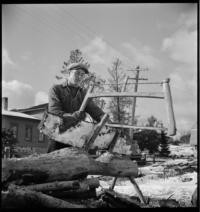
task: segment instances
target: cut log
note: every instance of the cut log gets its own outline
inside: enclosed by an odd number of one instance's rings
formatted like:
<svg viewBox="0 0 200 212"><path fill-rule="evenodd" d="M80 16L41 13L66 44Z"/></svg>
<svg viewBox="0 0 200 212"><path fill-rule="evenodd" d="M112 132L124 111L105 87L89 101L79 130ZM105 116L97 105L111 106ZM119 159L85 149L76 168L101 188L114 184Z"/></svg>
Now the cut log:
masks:
<svg viewBox="0 0 200 212"><path fill-rule="evenodd" d="M110 208L127 208L125 206L114 199L114 198L107 195L103 195L102 198L103 201L106 202L107 206Z"/></svg>
<svg viewBox="0 0 200 212"><path fill-rule="evenodd" d="M144 205L140 203L140 202L130 198L128 195L118 193L112 190L105 189L103 196L103 198L102 199L106 201L111 202L109 203L115 207L127 207L140 208L144 206Z"/></svg>
<svg viewBox="0 0 200 212"><path fill-rule="evenodd" d="M101 122L95 125L94 124L81 121L75 126L73 126L63 132L59 132L58 126L61 121L61 119L57 116L50 114L49 114L46 120L45 126L43 129L43 133L54 140L61 143L80 148L86 148L86 150L91 149L106 149L110 146L109 145L113 139L115 132L108 127L104 126L108 118L108 116L109 115L105 114L102 119ZM131 144L126 142L128 140L119 136L119 137L116 142L116 147L115 149L113 145L113 152L130 155L131 153Z"/></svg>
<svg viewBox="0 0 200 212"><path fill-rule="evenodd" d="M60 191L77 190L83 190L81 191L88 190L94 188L98 188L100 184L99 185L99 180L96 178L89 178L91 179L86 179L82 181L74 180L76 181L59 181L47 183L30 185L22 187L20 188L22 188L30 190L39 191L45 193L43 192L56 191Z"/></svg>
<svg viewBox="0 0 200 212"><path fill-rule="evenodd" d="M57 198L64 199L84 199L95 198L97 197L96 190L95 188L90 188L92 189L79 189L75 190L61 191L51 191L46 193L46 192L44 193L50 195Z"/></svg>
<svg viewBox="0 0 200 212"><path fill-rule="evenodd" d="M88 151L93 143L94 143L95 139L97 138L100 131L105 124L109 117L108 114L104 114L103 118L101 119L100 123L97 124L94 129L91 133L87 140L87 141L84 145L85 152L86 151Z"/></svg>
<svg viewBox="0 0 200 212"><path fill-rule="evenodd" d="M88 175L93 175L116 176L126 177L130 176L137 177L138 173L138 169L136 161L131 161L128 157L115 154L115 155L107 152L105 153L95 160L84 151L80 149L72 148L65 148L50 153L18 159L14 158L2 160L2 182L5 186L8 182L8 184L13 181L16 181L16 184L21 185L25 183L20 181L25 176L29 176L29 180L27 184L34 183L43 183L55 181L75 180Z"/></svg>
<svg viewBox="0 0 200 212"><path fill-rule="evenodd" d="M73 204L69 202L56 198L50 196L42 193L40 192L33 191L17 188L19 189L14 189L11 191L2 193L2 207L5 208L25 208L23 207L30 208L36 208L40 207L51 208L85 208L85 206L76 204Z"/></svg>
<svg viewBox="0 0 200 212"><path fill-rule="evenodd" d="M177 208L181 206L180 205L178 201L174 199L163 199L159 200L159 203L160 207L171 208L175 208L173 207Z"/></svg>

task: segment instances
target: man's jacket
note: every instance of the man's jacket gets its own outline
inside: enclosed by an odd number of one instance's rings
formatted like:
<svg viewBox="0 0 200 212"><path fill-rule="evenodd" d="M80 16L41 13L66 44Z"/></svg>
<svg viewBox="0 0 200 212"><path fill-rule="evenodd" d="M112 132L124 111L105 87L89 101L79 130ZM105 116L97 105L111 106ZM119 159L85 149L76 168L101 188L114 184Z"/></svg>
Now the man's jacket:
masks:
<svg viewBox="0 0 200 212"><path fill-rule="evenodd" d="M69 86L66 81L65 83L57 85L52 86L50 90L49 91L49 97L48 112L55 115L62 117L64 113L72 113L78 110L79 110L87 91L86 90L81 88L77 88L70 86ZM90 101L89 101L85 109L85 112L89 114L95 121L99 122L101 117L104 113L92 100ZM67 125L70 124L69 122Z"/></svg>

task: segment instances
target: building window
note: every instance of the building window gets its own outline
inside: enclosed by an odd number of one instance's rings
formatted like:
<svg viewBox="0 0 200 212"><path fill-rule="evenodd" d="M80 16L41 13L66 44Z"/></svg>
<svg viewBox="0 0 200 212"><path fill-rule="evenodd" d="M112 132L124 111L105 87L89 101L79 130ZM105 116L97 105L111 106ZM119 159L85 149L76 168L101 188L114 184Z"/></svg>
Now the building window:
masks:
<svg viewBox="0 0 200 212"><path fill-rule="evenodd" d="M45 137L44 134L39 132L39 142L44 142Z"/></svg>
<svg viewBox="0 0 200 212"><path fill-rule="evenodd" d="M16 138L17 140L18 132L18 124L14 123L11 123L10 127L13 133L14 138Z"/></svg>
<svg viewBox="0 0 200 212"><path fill-rule="evenodd" d="M25 140L27 141L31 141L32 137L32 127L30 126L26 126L25 129Z"/></svg>

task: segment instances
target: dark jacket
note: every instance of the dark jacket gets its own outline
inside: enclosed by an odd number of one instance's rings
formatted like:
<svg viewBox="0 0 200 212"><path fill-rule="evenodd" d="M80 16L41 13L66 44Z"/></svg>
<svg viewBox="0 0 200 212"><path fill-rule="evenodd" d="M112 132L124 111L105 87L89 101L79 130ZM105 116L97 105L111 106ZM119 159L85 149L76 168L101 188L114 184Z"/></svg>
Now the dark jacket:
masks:
<svg viewBox="0 0 200 212"><path fill-rule="evenodd" d="M62 117L64 113L72 113L78 110L79 110L87 91L85 89L72 87L67 84L67 82L65 82L65 83L57 85L53 85L49 91L49 98L48 111L51 113ZM99 122L101 117L104 113L91 99L87 105L85 109L85 113L86 111L95 121Z"/></svg>

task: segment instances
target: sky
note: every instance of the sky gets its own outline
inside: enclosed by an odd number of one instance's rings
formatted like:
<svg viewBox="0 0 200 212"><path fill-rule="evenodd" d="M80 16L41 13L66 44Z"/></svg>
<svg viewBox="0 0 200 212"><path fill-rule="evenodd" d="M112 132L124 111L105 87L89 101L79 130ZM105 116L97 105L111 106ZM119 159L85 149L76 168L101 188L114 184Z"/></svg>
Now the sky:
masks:
<svg viewBox="0 0 200 212"><path fill-rule="evenodd" d="M64 61L68 60L70 51L76 49L80 49L84 57L90 64L90 71L95 72L99 76L107 80L109 76L108 70L116 58L120 59L122 63L122 71L127 75L133 77L135 72L127 71L139 65L143 69L149 69L140 73L140 77L147 78L149 82L160 82L166 78L170 78L170 86L172 95L174 112L178 131L189 130L197 121L197 3L129 3L121 4L2 4L2 96L8 97L8 105L9 109L18 108L25 108L48 102L48 90L53 84L60 83L54 76L59 75ZM167 117L166 108L164 100L154 99L137 98L136 111L136 115L143 119L153 115L159 120L167 125ZM137 91L162 91L161 85L144 85L140 84Z"/></svg>

